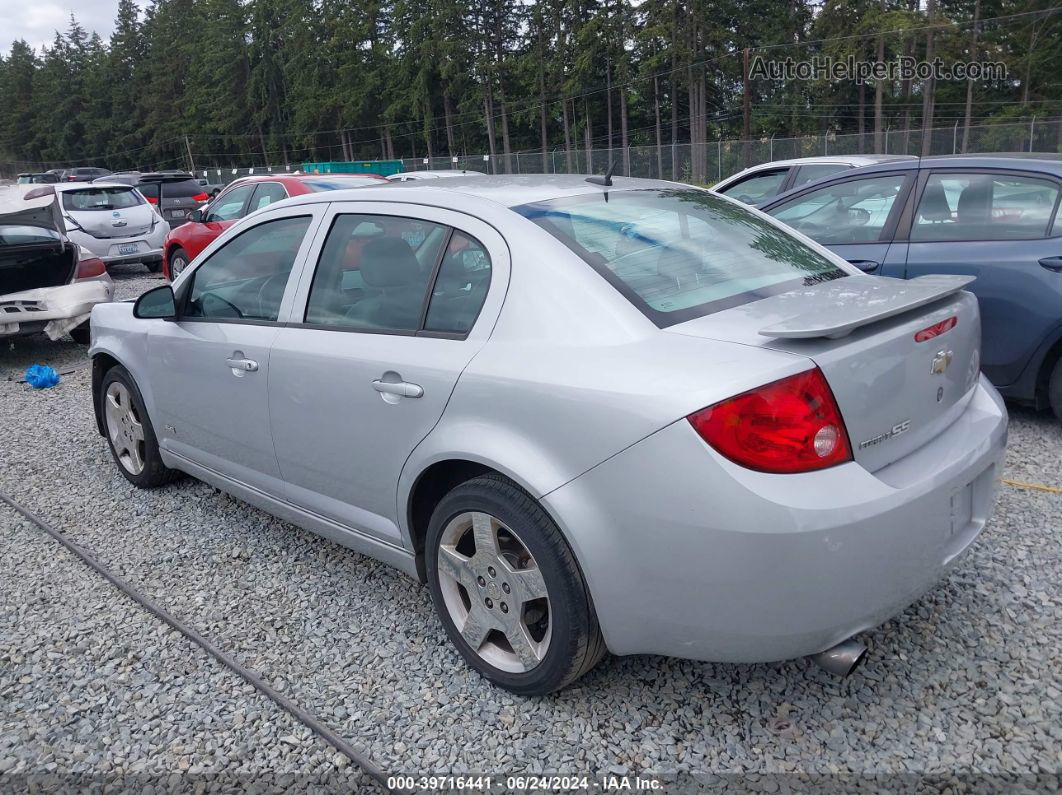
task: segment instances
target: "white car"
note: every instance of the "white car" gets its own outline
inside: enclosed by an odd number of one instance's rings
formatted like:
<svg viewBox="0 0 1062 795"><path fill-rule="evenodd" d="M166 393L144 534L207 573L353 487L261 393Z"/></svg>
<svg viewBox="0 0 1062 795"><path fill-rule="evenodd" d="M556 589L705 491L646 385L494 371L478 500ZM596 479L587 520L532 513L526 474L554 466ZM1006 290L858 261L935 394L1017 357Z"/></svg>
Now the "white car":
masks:
<svg viewBox="0 0 1062 795"><path fill-rule="evenodd" d="M113 300L113 284L101 260L69 239L65 233L55 194L49 187L30 185L31 191L22 190L22 186L0 189L0 339L42 332L53 340L69 332L76 342L87 344L89 340L87 320L94 305Z"/></svg>
<svg viewBox="0 0 1062 795"><path fill-rule="evenodd" d="M757 205L798 186L815 181L845 170L896 160L915 160L915 156L903 155L843 155L800 158L762 163L743 170L717 183L712 190L748 204Z"/></svg>
<svg viewBox="0 0 1062 795"><path fill-rule="evenodd" d="M53 186L59 198L67 233L72 241L86 248L108 265L121 262L161 262L164 241L171 227L136 188L119 182L99 183L101 182L57 184Z"/></svg>
<svg viewBox="0 0 1062 795"><path fill-rule="evenodd" d="M482 172L471 170L449 169L443 169L441 170L427 170L403 172L389 175L387 179L394 182L401 182L456 177L468 177L487 176Z"/></svg>

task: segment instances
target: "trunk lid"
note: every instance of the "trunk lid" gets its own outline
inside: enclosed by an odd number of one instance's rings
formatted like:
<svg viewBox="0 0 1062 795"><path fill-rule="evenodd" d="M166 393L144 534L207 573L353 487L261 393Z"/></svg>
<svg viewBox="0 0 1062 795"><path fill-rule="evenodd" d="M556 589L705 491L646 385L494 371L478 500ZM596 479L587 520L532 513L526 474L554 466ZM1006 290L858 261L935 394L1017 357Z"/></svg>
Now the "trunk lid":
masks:
<svg viewBox="0 0 1062 795"><path fill-rule="evenodd" d="M968 277L930 277L908 280L854 276L806 287L669 327L669 332L733 342L796 354L811 359L823 372L837 400L847 428L855 460L872 472L897 460L933 439L961 414L972 393L979 370L980 320L976 297L961 289L972 280Z"/></svg>
<svg viewBox="0 0 1062 795"><path fill-rule="evenodd" d="M64 238L64 227L54 193L29 200L23 198L23 190L0 190L0 296L38 288L58 286L69 283L74 275L78 260L77 248ZM4 322L5 311L0 309L0 323Z"/></svg>

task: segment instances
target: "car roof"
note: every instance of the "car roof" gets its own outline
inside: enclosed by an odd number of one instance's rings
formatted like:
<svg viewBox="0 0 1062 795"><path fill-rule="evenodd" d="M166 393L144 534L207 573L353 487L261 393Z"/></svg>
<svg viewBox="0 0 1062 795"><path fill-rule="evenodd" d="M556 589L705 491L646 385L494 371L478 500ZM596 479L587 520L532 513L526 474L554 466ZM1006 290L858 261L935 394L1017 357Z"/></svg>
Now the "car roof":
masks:
<svg viewBox="0 0 1062 795"><path fill-rule="evenodd" d="M587 181L587 175L536 174L532 175L493 175L474 177L463 176L437 180L398 182L387 181L387 200L445 205L447 195L459 194L480 198L507 207L568 197L637 189L675 189L700 190L692 186L660 180L614 177L610 189ZM375 190L371 192L356 188L305 195L286 200L287 205L350 200L380 200Z"/></svg>

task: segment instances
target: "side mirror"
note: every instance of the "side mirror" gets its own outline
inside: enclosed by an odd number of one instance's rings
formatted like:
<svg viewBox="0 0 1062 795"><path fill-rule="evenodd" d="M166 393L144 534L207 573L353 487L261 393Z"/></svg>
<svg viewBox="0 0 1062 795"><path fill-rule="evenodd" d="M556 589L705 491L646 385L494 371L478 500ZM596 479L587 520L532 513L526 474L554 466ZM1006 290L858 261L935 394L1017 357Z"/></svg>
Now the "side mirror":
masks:
<svg viewBox="0 0 1062 795"><path fill-rule="evenodd" d="M171 285L164 285L143 293L135 302L133 310L134 317L142 319L176 319L176 301Z"/></svg>
<svg viewBox="0 0 1062 795"><path fill-rule="evenodd" d="M198 223L203 221L204 217L204 212L201 208L199 209L192 210L187 213L186 218L189 221Z"/></svg>

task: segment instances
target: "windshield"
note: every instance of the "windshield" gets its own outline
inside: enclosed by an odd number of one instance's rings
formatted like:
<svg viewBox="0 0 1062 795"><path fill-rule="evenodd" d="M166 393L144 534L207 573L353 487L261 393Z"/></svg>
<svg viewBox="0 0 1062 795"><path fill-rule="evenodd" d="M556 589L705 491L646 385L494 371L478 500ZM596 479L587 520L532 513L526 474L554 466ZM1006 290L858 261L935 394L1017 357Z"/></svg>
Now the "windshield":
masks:
<svg viewBox="0 0 1062 795"><path fill-rule="evenodd" d="M69 211L87 211L125 209L143 204L135 189L128 187L100 187L89 189L63 192L63 207Z"/></svg>
<svg viewBox="0 0 1062 795"><path fill-rule="evenodd" d="M564 198L513 208L553 235L601 274L657 325L663 327L800 287L845 276L846 272L784 231L730 201L706 191L683 189L623 191Z"/></svg>

